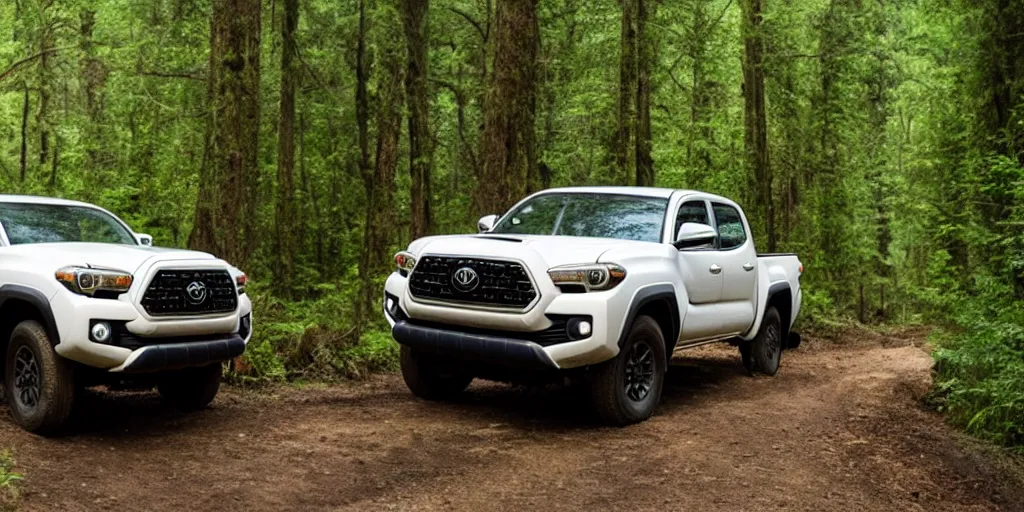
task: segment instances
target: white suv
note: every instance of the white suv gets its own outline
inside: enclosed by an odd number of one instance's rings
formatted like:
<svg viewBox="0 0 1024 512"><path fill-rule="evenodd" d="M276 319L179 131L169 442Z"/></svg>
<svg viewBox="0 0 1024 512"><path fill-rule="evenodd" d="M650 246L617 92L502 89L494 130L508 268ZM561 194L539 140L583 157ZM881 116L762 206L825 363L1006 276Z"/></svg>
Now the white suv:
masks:
<svg viewBox="0 0 1024 512"><path fill-rule="evenodd" d="M251 302L245 293L246 275L226 262L206 253L152 247L152 237L134 233L126 224L108 211L86 203L48 198L0 195L0 355L6 356L2 368L5 397L15 421L28 431L45 434L57 431L69 417L77 390L87 385L131 383L156 386L167 402L187 408L201 408L212 402L220 386L221 363L243 353L252 331Z"/></svg>
<svg viewBox="0 0 1024 512"><path fill-rule="evenodd" d="M590 187L546 190L524 199L502 217L488 216L479 221L480 234L421 238L396 255L397 270L386 279L383 310L400 345L403 377L414 395L431 399L449 397L464 390L474 377L517 381L571 376L590 382L595 410L610 424L627 424L649 418L658 402L672 351L724 340L738 346L746 368L774 376L779 367L782 349L798 345L800 337L790 330L801 306L800 273L804 270L796 255L757 255L745 215L737 204L723 197L691 190Z"/></svg>

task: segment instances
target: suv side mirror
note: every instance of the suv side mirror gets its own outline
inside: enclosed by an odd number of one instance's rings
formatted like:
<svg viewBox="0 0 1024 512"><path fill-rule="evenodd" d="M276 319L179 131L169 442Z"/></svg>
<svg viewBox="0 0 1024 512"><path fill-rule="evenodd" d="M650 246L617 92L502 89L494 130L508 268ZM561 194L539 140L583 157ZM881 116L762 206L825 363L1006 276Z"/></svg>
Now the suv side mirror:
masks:
<svg viewBox="0 0 1024 512"><path fill-rule="evenodd" d="M137 234L136 237L140 245L147 246L153 246L153 237L148 234Z"/></svg>
<svg viewBox="0 0 1024 512"><path fill-rule="evenodd" d="M713 245L718 236L717 232L709 225L698 223L691 223L687 222L682 224L679 228L675 242L673 244L678 250L707 248L705 246Z"/></svg>
<svg viewBox="0 0 1024 512"><path fill-rule="evenodd" d="M478 229L478 232L483 233L491 230L497 222L499 218L498 215L491 214L480 218L477 225Z"/></svg>

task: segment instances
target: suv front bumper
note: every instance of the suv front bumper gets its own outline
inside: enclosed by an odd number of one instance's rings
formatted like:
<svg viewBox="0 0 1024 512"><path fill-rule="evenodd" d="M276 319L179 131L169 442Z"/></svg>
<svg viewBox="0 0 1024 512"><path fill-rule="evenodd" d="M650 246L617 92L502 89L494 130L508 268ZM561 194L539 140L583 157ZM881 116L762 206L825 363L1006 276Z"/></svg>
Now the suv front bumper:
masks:
<svg viewBox="0 0 1024 512"><path fill-rule="evenodd" d="M55 351L63 357L93 367L115 372L148 372L204 365L228 360L242 354L252 334L252 307L250 299L244 294L238 296L238 306L234 312L206 316L159 318L147 318L124 294L118 299L100 299L78 295L62 289L49 301L59 336ZM89 332L93 321L106 321L117 327L114 332L123 339L115 342L100 343L90 340Z"/></svg>
<svg viewBox="0 0 1024 512"><path fill-rule="evenodd" d="M615 357L619 353L618 340L623 320L608 314L609 308L626 308L631 297L614 290L594 293L563 294L550 283L538 283L542 299L527 312L519 313L418 302L408 292L407 279L396 272L391 274L386 282L383 308L385 316L392 328L392 336L401 344L454 356L468 358L510 367L550 368L565 369L600 363ZM551 316L589 316L592 320L592 331L589 337L555 344L537 343L552 325ZM421 323L445 324L441 325L421 325ZM416 322L405 322L410 316ZM388 300L393 303L389 312ZM501 335L504 330L510 335Z"/></svg>

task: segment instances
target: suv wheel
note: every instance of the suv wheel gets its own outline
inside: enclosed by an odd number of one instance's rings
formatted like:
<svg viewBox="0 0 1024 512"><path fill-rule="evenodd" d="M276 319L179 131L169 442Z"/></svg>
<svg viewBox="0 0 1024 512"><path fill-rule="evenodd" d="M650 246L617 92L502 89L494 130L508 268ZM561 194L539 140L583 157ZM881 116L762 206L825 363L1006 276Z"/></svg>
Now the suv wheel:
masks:
<svg viewBox="0 0 1024 512"><path fill-rule="evenodd" d="M641 316L636 319L620 352L615 358L597 366L591 385L591 397L597 415L605 422L614 425L627 425L649 419L660 400L667 366L666 349L663 333L655 320L647 316Z"/></svg>
<svg viewBox="0 0 1024 512"><path fill-rule="evenodd" d="M768 307L757 335L749 346L752 369L769 376L774 376L779 370L783 346L781 318L776 308Z"/></svg>
<svg viewBox="0 0 1024 512"><path fill-rule="evenodd" d="M54 433L64 426L71 413L75 396L75 374L73 364L55 354L45 329L37 322L29 320L19 323L12 332L6 355L4 378L4 394L14 421L28 432L44 435Z"/></svg>
<svg viewBox="0 0 1024 512"><path fill-rule="evenodd" d="M429 400L440 400L452 398L463 392L469 385L474 377L449 366L442 364L428 354L417 351L403 344L400 349L400 360L402 376L410 391L417 397Z"/></svg>
<svg viewBox="0 0 1024 512"><path fill-rule="evenodd" d="M188 368L170 373L161 377L158 383L157 388L164 401L172 406L188 410L196 410L204 408L212 402L218 393L222 374L222 363L216 363L204 367Z"/></svg>

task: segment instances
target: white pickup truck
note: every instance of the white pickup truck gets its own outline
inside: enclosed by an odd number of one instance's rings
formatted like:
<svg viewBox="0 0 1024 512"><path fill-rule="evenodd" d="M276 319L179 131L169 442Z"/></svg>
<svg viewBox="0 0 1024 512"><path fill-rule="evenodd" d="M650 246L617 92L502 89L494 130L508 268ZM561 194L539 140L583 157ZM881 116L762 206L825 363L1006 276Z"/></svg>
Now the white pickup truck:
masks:
<svg viewBox="0 0 1024 512"><path fill-rule="evenodd" d="M77 391L84 386L107 384L155 385L168 403L187 408L201 408L212 402L220 386L221 363L243 353L252 331L251 303L245 293L246 275L231 265L206 253L152 247L152 237L134 233L126 224L108 211L86 203L48 198L0 195L0 355L5 356L2 372L4 395L14 420L26 430L45 435L59 430L69 418Z"/></svg>
<svg viewBox="0 0 1024 512"><path fill-rule="evenodd" d="M778 370L783 349L799 345L799 336L790 330L801 306L800 275L804 269L795 255L757 255L742 208L726 198L697 191L625 187L590 187L544 190L521 201L502 217L491 215L479 220L479 234L427 237L413 241L407 249L395 255L397 268L386 281L382 308L401 347L401 372L412 393L425 399L442 399L462 392L474 378L515 381L553 376L578 377L589 383L594 409L606 423L621 425L647 420L658 404L672 352L721 340L738 346L746 369L773 376Z"/></svg>

